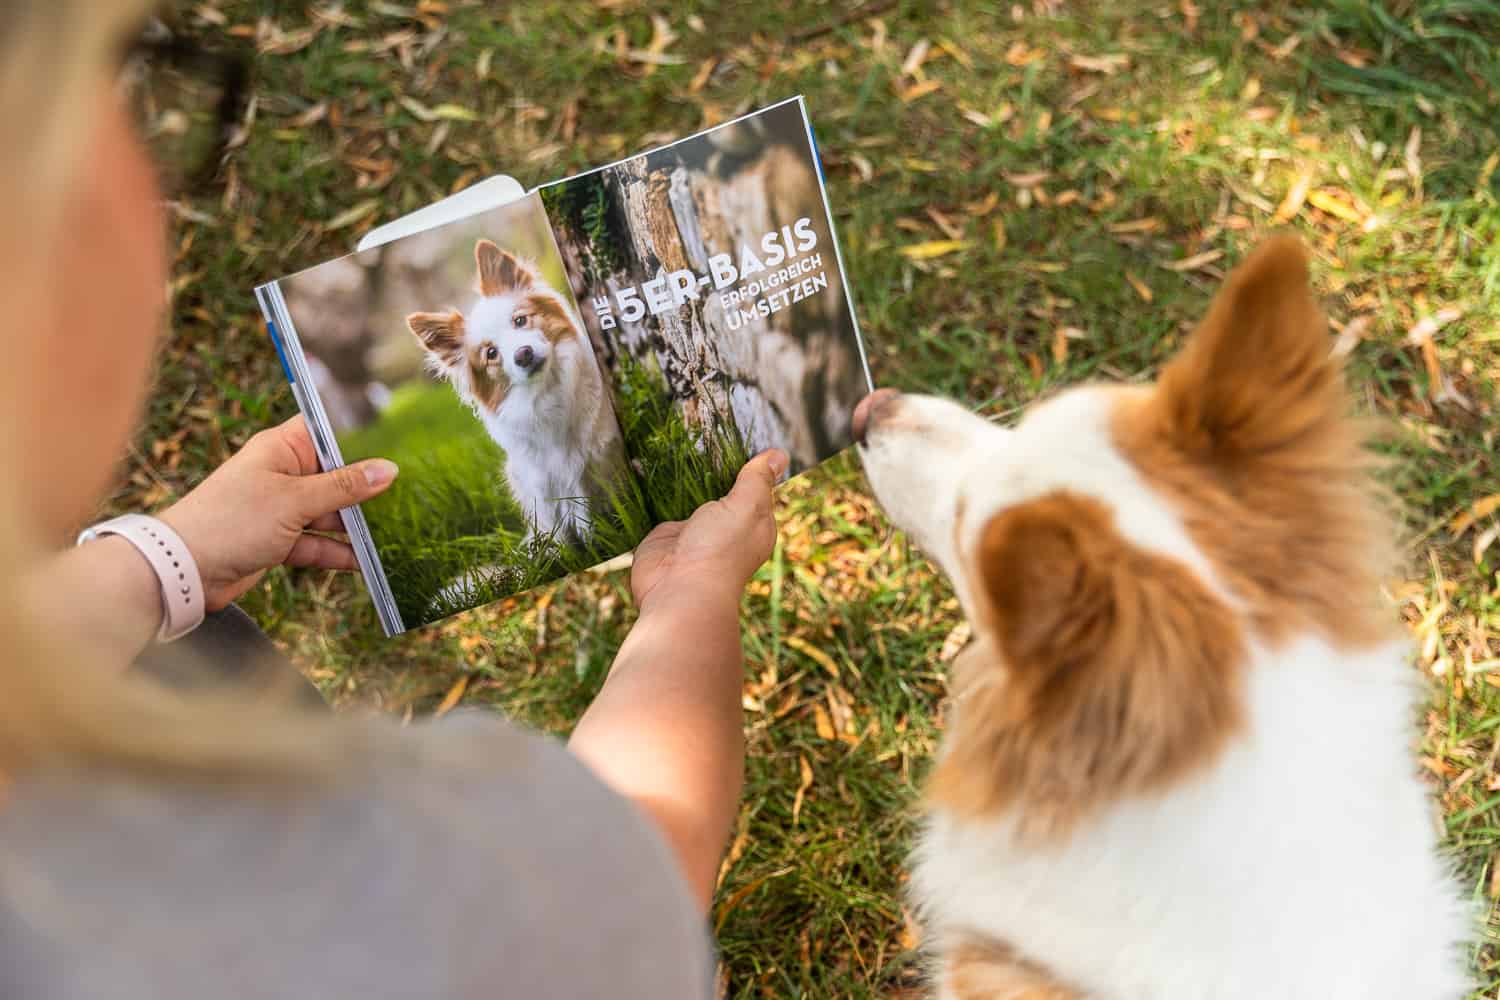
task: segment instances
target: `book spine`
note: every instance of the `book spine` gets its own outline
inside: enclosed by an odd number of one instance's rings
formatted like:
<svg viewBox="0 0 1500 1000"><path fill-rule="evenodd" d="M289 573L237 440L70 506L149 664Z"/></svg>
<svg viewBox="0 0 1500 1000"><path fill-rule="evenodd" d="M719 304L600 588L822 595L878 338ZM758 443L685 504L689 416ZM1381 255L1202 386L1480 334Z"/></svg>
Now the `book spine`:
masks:
<svg viewBox="0 0 1500 1000"><path fill-rule="evenodd" d="M329 426L314 384L308 373L294 325L277 283L273 282L256 288L255 293L278 357L298 407L306 422L322 469L326 471L345 465ZM405 627L389 587L367 524L359 507L355 506L340 511L340 517L356 556L382 628L388 637L405 632Z"/></svg>

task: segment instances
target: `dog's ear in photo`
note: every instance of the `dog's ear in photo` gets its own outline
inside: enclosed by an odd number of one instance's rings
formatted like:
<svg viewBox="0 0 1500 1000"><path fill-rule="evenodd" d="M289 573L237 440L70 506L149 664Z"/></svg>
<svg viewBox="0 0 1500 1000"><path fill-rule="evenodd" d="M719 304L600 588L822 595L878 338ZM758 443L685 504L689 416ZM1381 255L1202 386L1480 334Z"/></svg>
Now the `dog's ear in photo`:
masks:
<svg viewBox="0 0 1500 1000"><path fill-rule="evenodd" d="M488 240L479 240L476 245L476 259L482 296L494 296L529 287L533 282L533 271L513 254L499 248L496 244Z"/></svg>
<svg viewBox="0 0 1500 1000"><path fill-rule="evenodd" d="M444 367L450 367L458 362L462 355L464 336L464 320L462 314L456 311L436 313L414 313L407 316L407 325L422 345L429 358Z"/></svg>
<svg viewBox="0 0 1500 1000"><path fill-rule="evenodd" d="M946 753L934 772L933 795L957 814L982 817L1018 803L1029 833L1054 836L1105 801L1155 790L1212 758L1241 723L1244 648L1238 618L1186 565L1134 545L1117 531L1110 508L1093 498L1059 490L1002 511L986 523L969 569L976 640L954 663L954 709Z"/></svg>

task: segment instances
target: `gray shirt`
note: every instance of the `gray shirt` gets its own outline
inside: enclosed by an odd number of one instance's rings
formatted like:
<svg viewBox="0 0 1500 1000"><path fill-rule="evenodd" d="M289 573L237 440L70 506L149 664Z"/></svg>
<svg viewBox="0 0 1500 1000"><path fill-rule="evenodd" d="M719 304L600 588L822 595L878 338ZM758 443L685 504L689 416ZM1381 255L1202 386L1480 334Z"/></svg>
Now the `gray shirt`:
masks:
<svg viewBox="0 0 1500 1000"><path fill-rule="evenodd" d="M606 789L559 744L487 718L467 717L401 731L375 723L370 758L342 779L301 792L220 789L101 775L19 781L0 805L0 996L8 1000L338 997L704 999L712 995L713 960L705 928L665 844L634 806Z"/></svg>

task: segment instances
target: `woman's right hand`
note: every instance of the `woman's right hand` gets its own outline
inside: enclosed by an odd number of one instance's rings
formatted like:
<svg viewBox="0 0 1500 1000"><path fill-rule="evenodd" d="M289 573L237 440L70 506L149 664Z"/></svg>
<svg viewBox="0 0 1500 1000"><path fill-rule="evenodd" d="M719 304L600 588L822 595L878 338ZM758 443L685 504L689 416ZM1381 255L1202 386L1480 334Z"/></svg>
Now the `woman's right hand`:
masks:
<svg viewBox="0 0 1500 1000"><path fill-rule="evenodd" d="M749 578L771 555L777 530L772 510L772 489L785 473L790 462L786 452L773 448L756 456L741 469L731 490L723 499L703 504L685 521L667 522L657 526L636 548L631 578L632 593L643 615L667 594L724 595L736 605Z"/></svg>
<svg viewBox="0 0 1500 1000"><path fill-rule="evenodd" d="M395 463L375 458L323 473L305 421L300 415L258 434L184 498L158 516L182 537L199 568L209 611L220 610L251 588L270 567L281 564L347 570L358 568L352 549L348 542L312 532L337 534L343 531L338 511L381 494L398 475Z"/></svg>

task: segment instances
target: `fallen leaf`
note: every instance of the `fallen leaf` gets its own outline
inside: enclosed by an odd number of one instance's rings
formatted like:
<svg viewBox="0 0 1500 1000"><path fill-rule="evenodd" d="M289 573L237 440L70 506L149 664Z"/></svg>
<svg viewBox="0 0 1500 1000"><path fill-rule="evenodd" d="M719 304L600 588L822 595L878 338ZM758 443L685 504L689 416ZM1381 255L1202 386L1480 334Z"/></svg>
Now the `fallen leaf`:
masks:
<svg viewBox="0 0 1500 1000"><path fill-rule="evenodd" d="M471 122L479 119L479 114L470 109L454 103L443 103L432 108L432 113L436 118L447 121L458 121Z"/></svg>
<svg viewBox="0 0 1500 1000"><path fill-rule="evenodd" d="M989 214L998 205L999 197L998 192L992 190L985 198L980 201L971 202L964 205L965 211L977 217L983 217Z"/></svg>
<svg viewBox="0 0 1500 1000"><path fill-rule="evenodd" d="M942 81L930 78L905 88L900 92L899 97L902 103L910 103L942 88Z"/></svg>
<svg viewBox="0 0 1500 1000"><path fill-rule="evenodd" d="M1403 160L1409 178L1414 186L1420 191L1422 180L1422 166L1420 156L1420 150L1422 138L1422 131L1420 126L1413 126L1403 150Z"/></svg>
<svg viewBox="0 0 1500 1000"><path fill-rule="evenodd" d="M689 85L689 93L698 94L707 84L720 61L719 57L715 56L704 60Z"/></svg>
<svg viewBox="0 0 1500 1000"><path fill-rule="evenodd" d="M757 878L746 884L729 896L719 908L715 921L715 931L722 930L725 921L731 912L750 895L772 879L786 875L794 871L794 867L789 866L768 873Z"/></svg>
<svg viewBox="0 0 1500 1000"><path fill-rule="evenodd" d="M421 121L429 123L438 120L435 112L410 96L402 95L397 98L398 103Z"/></svg>
<svg viewBox="0 0 1500 1000"><path fill-rule="evenodd" d="M947 216L931 206L926 206L925 212L939 228L946 235L951 239L957 241L961 240L963 235L963 229Z"/></svg>
<svg viewBox="0 0 1500 1000"><path fill-rule="evenodd" d="M832 677L836 678L840 676L840 671L836 662L825 652L813 646L799 636L792 635L786 637L784 641L785 645L801 653L825 668Z"/></svg>
<svg viewBox="0 0 1500 1000"><path fill-rule="evenodd" d="M1312 168L1304 168L1295 178L1272 218L1273 224L1284 224L1297 216L1306 201L1314 175Z"/></svg>
<svg viewBox="0 0 1500 1000"><path fill-rule="evenodd" d="M1406 336L1407 343L1413 346L1419 346L1425 341L1430 341L1437 332L1450 323L1462 316L1463 310L1456 306L1447 306L1420 320L1409 329Z"/></svg>
<svg viewBox="0 0 1500 1000"><path fill-rule="evenodd" d="M924 38L917 41L910 49L900 69L900 76L911 76L918 71L927 57L930 47L930 41Z"/></svg>
<svg viewBox="0 0 1500 1000"><path fill-rule="evenodd" d="M1455 536L1460 536L1468 530L1478 521L1490 516L1500 510L1500 493L1480 499L1455 516L1450 524L1450 529Z"/></svg>
<svg viewBox="0 0 1500 1000"><path fill-rule="evenodd" d="M1475 565L1481 564L1486 552L1500 536L1500 522L1476 535L1473 547L1472 558Z"/></svg>
<svg viewBox="0 0 1500 1000"><path fill-rule="evenodd" d="M1052 351L1054 362L1059 365L1065 363L1068 353L1068 341L1075 339L1084 339L1087 335L1085 331L1077 327L1065 326L1059 326L1054 332Z"/></svg>
<svg viewBox="0 0 1500 1000"><path fill-rule="evenodd" d="M911 260L923 260L935 258L947 255L967 249L970 245L969 241L951 239L947 240L931 241L905 246L900 249L901 254Z"/></svg>
<svg viewBox="0 0 1500 1000"><path fill-rule="evenodd" d="M1145 233L1154 232L1160 229L1162 225L1160 220L1154 217L1146 217L1138 219L1112 223L1108 227L1110 232L1118 235L1122 234Z"/></svg>
<svg viewBox="0 0 1500 1000"><path fill-rule="evenodd" d="M997 216L994 220L992 226L994 249L997 254L1004 250L1008 242L1007 231L1002 218Z"/></svg>
<svg viewBox="0 0 1500 1000"><path fill-rule="evenodd" d="M466 692L469 684L469 675L462 675L450 688L433 714L433 719L440 719L451 711L460 701Z"/></svg>
<svg viewBox="0 0 1500 1000"><path fill-rule="evenodd" d="M371 216L380 208L382 203L380 199L369 199L358 204L337 215L324 226L326 232L333 232L355 224Z"/></svg>
<svg viewBox="0 0 1500 1000"><path fill-rule="evenodd" d="M819 701L813 704L815 727L818 737L824 740L835 740L836 734L829 713Z"/></svg>
<svg viewBox="0 0 1500 1000"><path fill-rule="evenodd" d="M1197 254L1181 260L1163 263L1160 265L1166 269L1181 273L1196 270L1223 257L1225 251L1214 249Z"/></svg>
<svg viewBox="0 0 1500 1000"><path fill-rule="evenodd" d="M1107 75L1113 75L1130 65L1130 57L1125 54L1110 54L1101 56L1073 55L1069 60L1069 64L1072 68L1085 72L1101 73Z"/></svg>
<svg viewBox="0 0 1500 1000"><path fill-rule="evenodd" d="M1037 187L1052 176L1050 171L1035 171L1026 173L1016 174L1008 173L1004 174L1006 181L1013 186L1020 189L1027 189Z"/></svg>
<svg viewBox="0 0 1500 1000"><path fill-rule="evenodd" d="M792 823L794 827L798 824L801 810L805 800L806 793L810 788L814 779L813 771L805 755L799 755L799 766L800 778L799 785L795 794L792 812Z"/></svg>
<svg viewBox="0 0 1500 1000"><path fill-rule="evenodd" d="M1150 288L1140 279L1131 272L1127 270L1125 273L1125 278L1137 294L1144 302L1149 303L1153 301L1154 296Z"/></svg>
<svg viewBox="0 0 1500 1000"><path fill-rule="evenodd" d="M1355 317L1347 322L1340 332L1330 352L1330 356L1336 359L1348 356L1360 342L1372 321L1372 317L1368 314Z"/></svg>
<svg viewBox="0 0 1500 1000"><path fill-rule="evenodd" d="M1007 64L1013 67L1023 67L1044 59L1046 55L1045 51L1027 46L1024 42L1016 41L1007 49L1004 57Z"/></svg>
<svg viewBox="0 0 1500 1000"><path fill-rule="evenodd" d="M1344 199L1349 197L1337 189L1318 189L1308 193L1306 197L1307 202L1319 210L1348 222L1362 224L1365 216Z"/></svg>
<svg viewBox="0 0 1500 1000"><path fill-rule="evenodd" d="M936 44L947 54L968 69L972 69L974 64L972 58L961 48L947 39L940 39Z"/></svg>
<svg viewBox="0 0 1500 1000"><path fill-rule="evenodd" d="M960 621L943 641L943 648L938 651L938 663L947 663L960 653L969 642L969 637L974 634L973 629L967 621Z"/></svg>

